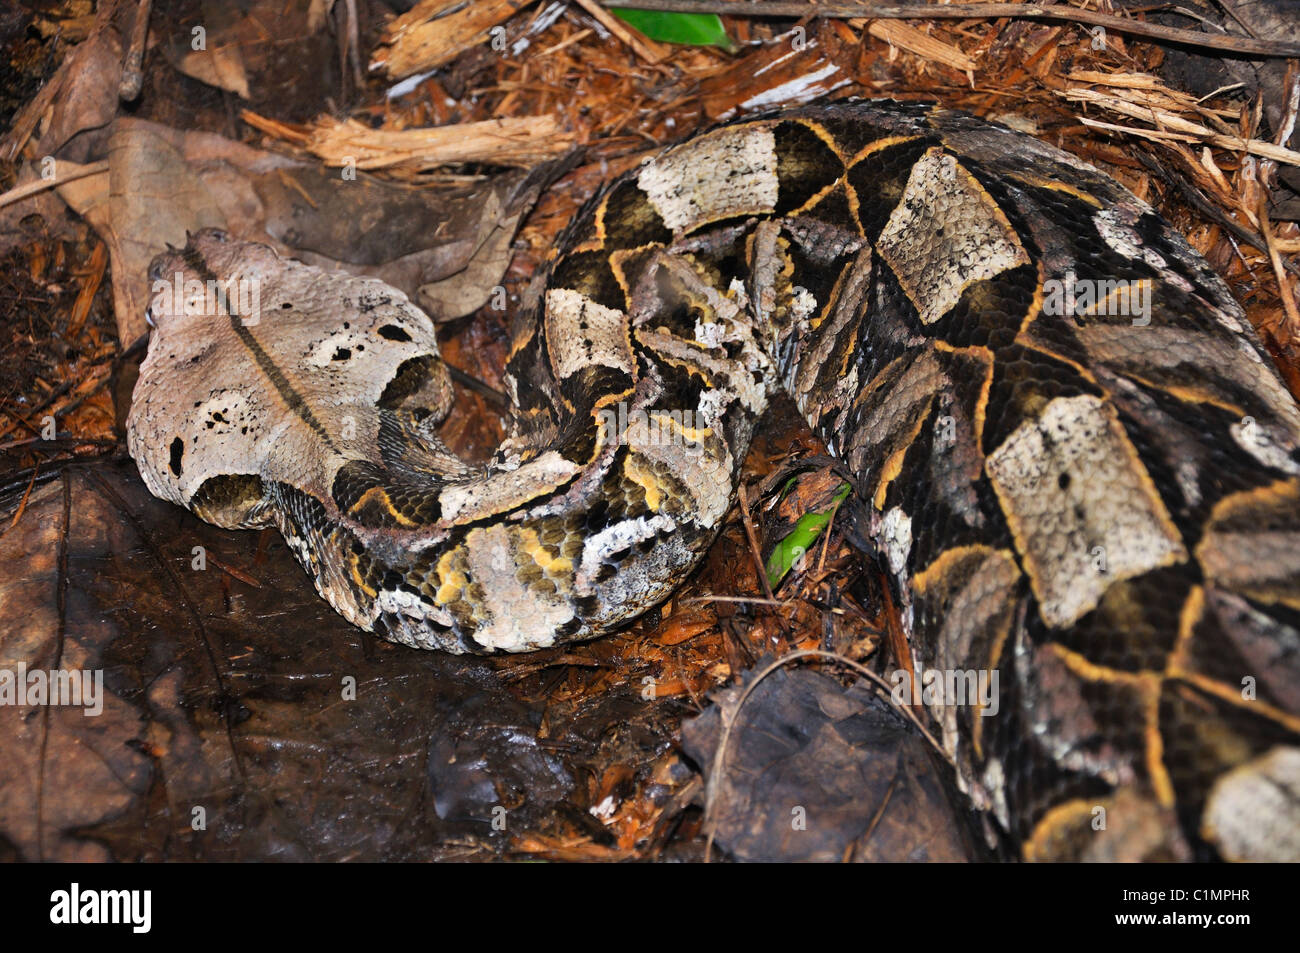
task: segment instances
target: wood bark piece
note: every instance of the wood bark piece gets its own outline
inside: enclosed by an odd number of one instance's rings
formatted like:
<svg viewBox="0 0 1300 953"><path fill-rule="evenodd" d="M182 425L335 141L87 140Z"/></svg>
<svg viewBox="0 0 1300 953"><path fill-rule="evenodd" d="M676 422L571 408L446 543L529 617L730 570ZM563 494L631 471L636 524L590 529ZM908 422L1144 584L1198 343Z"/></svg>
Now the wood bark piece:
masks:
<svg viewBox="0 0 1300 953"><path fill-rule="evenodd" d="M390 79L398 79L445 65L470 46L487 41L492 28L502 23L529 4L532 0L477 0L469 4L460 0L423 0L410 10L389 24L370 63L370 70L383 70Z"/></svg>
<svg viewBox="0 0 1300 953"><path fill-rule="evenodd" d="M266 132L293 141L320 157L326 164L335 167L351 166L364 170L424 171L450 165L477 163L500 166L525 167L560 156L573 148L575 140L552 116L519 117L433 127L396 130L373 129L355 120L320 119L304 132L244 110L241 116L247 123Z"/></svg>
<svg viewBox="0 0 1300 953"><path fill-rule="evenodd" d="M738 60L724 70L708 77L700 83L699 94L706 115L713 119L725 120L743 112L803 103L824 95L851 82L851 58L842 54L844 44L833 30L818 24L811 24L806 28L785 34L767 46Z"/></svg>
<svg viewBox="0 0 1300 953"><path fill-rule="evenodd" d="M976 67L975 61L958 48L934 37L911 25L899 21L854 19L847 22L856 28L865 28L871 36L935 62L963 72L972 72Z"/></svg>

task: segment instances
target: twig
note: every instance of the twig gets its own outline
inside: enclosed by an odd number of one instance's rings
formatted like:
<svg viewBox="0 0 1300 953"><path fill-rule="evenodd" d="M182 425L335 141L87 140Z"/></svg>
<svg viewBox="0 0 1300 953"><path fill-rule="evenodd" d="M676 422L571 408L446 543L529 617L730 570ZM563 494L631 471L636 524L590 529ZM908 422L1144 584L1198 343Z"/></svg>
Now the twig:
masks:
<svg viewBox="0 0 1300 953"><path fill-rule="evenodd" d="M870 822L867 829L859 839L850 845L850 850L855 851L857 842L868 843L872 837L876 828L893 796L899 782L899 775L896 770L889 787L879 807Z"/></svg>
<svg viewBox="0 0 1300 953"><path fill-rule="evenodd" d="M88 446L116 447L119 442L115 439L97 438L70 436L56 436L49 439L39 436L7 442L0 445L0 451L5 451L19 447L35 445L46 445L59 448L69 447Z"/></svg>
<svg viewBox="0 0 1300 953"><path fill-rule="evenodd" d="M152 0L139 0L133 21L129 44L124 61L118 88L118 96L124 102L130 103L137 99L141 92L143 81L142 61L145 50Z"/></svg>
<svg viewBox="0 0 1300 953"><path fill-rule="evenodd" d="M1278 283L1281 302L1293 333L1300 328L1300 316L1290 284L1287 280L1281 257L1268 220L1267 213L1268 199L1267 192L1261 190L1256 214L1259 220L1260 232L1265 239L1267 252Z"/></svg>
<svg viewBox="0 0 1300 953"><path fill-rule="evenodd" d="M306 127L294 126L243 109L241 119L253 127L311 151L331 167L353 166L364 171L400 169L414 171L474 162L513 167L529 167L567 152L576 140L553 115L510 117L436 127L400 129L372 129L360 121L323 118Z"/></svg>
<svg viewBox="0 0 1300 953"><path fill-rule="evenodd" d="M628 28L623 22L610 14L594 0L577 0L578 4L592 17L631 49L641 58L651 65L655 65L664 60L668 52L664 47Z"/></svg>
<svg viewBox="0 0 1300 953"><path fill-rule="evenodd" d="M818 562L816 572L819 578L824 569L829 546L829 542L834 521L843 500L839 500L833 507L828 520L823 529L823 537L822 550Z"/></svg>
<svg viewBox="0 0 1300 953"><path fill-rule="evenodd" d="M2 537L15 527L21 519L25 512L31 492L36 483L40 467L39 462L33 470L32 477L22 497L21 501L13 518L10 524L2 530L0 530L0 537Z"/></svg>
<svg viewBox="0 0 1300 953"><path fill-rule="evenodd" d="M1183 177L1170 172L1159 159L1143 150L1136 150L1138 161L1162 181L1178 190L1186 201L1199 213L1227 231L1238 240L1261 250L1267 250L1267 242L1261 235L1246 228L1234 220ZM1284 259L1283 266L1300 277L1300 266L1288 259Z"/></svg>
<svg viewBox="0 0 1300 953"><path fill-rule="evenodd" d="M360 43L358 21L358 12L355 0L345 0L347 40L346 39L348 57L352 66L354 83L359 96L364 89L365 85L365 79L359 56Z"/></svg>
<svg viewBox="0 0 1300 953"><path fill-rule="evenodd" d="M205 554L206 561L238 580L253 588L263 588L262 583L256 578L220 560L209 552Z"/></svg>
<svg viewBox="0 0 1300 953"><path fill-rule="evenodd" d="M476 377L449 364L445 364L451 378L455 382L480 395L490 404L500 409L506 410L510 409L510 402L507 396Z"/></svg>
<svg viewBox="0 0 1300 953"><path fill-rule="evenodd" d="M766 569L762 560L761 549L749 510L748 496L743 481L738 486L737 490L743 526L747 537L760 581L766 597L769 601L776 602L775 596L768 579Z"/></svg>
<svg viewBox="0 0 1300 953"><path fill-rule="evenodd" d="M18 186L0 195L0 207L20 201L47 189L78 179L107 172L109 167L109 160L104 160L80 167L74 163L56 160L56 170L61 166L69 166L74 171L64 174L57 174L49 179L45 178Z"/></svg>
<svg viewBox="0 0 1300 953"><path fill-rule="evenodd" d="M778 0L762 0L758 2L728 2L724 0L604 0L604 5L613 8L629 7L655 11L752 16L786 17L894 19L975 19L1019 18L1089 24L1120 33L1166 43L1265 57L1287 58L1300 56L1300 42L1262 40L1237 36L1212 36L1185 29L1172 28L1071 6L1007 3L877 5L850 3L819 4Z"/></svg>
<svg viewBox="0 0 1300 953"><path fill-rule="evenodd" d="M1168 139L1187 142L1197 141L1207 143L1227 150L1244 152L1281 163L1300 166L1300 153L1263 140L1219 134L1200 124L1189 121L1169 111L1138 104L1117 96L1107 95L1090 89L1070 88L1057 94L1070 101L1090 103L1119 114L1150 123L1160 128L1150 130L1106 124L1081 116L1079 121L1089 126L1123 132L1152 139Z"/></svg>
<svg viewBox="0 0 1300 953"><path fill-rule="evenodd" d="M709 594L696 597L683 598L679 601L683 604L718 603L729 603L767 605L778 607L786 607L795 604L793 600L770 599L758 597L747 597L716 595Z"/></svg>

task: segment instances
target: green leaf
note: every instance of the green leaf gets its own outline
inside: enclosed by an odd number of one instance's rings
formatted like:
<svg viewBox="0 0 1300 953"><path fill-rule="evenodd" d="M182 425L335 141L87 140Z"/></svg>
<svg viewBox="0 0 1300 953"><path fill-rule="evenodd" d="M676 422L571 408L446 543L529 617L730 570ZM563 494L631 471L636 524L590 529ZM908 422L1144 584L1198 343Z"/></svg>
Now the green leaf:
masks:
<svg viewBox="0 0 1300 953"><path fill-rule="evenodd" d="M850 484L844 482L834 495L832 508L824 512L804 514L799 520L792 532L777 544L766 563L766 570L769 584L774 590L783 578L812 547L823 530L830 521L837 507L848 495L851 489Z"/></svg>
<svg viewBox="0 0 1300 953"><path fill-rule="evenodd" d="M725 30L719 17L713 14L694 14L628 9L614 9L612 13L652 40L667 43L704 46L713 45L729 50L733 45Z"/></svg>

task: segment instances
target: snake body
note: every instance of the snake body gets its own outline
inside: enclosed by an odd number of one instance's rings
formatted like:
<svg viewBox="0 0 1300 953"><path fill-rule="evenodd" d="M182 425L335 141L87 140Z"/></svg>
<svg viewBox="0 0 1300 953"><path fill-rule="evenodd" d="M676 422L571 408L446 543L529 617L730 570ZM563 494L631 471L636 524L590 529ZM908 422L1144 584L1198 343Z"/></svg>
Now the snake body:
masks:
<svg viewBox="0 0 1300 953"><path fill-rule="evenodd" d="M599 635L663 600L699 560L723 523L753 431L773 392L785 387L813 428L854 475L881 561L894 581L916 672L999 674L997 714L937 690L923 698L963 788L1025 858L1300 858L1300 413L1226 286L1174 230L1124 188L1068 154L995 124L934 106L871 101L803 108L719 127L671 148L608 185L570 225L515 325L506 379L515 408L510 435L485 468L462 464L434 436L451 394L430 321L400 293L375 281L324 273L211 231L155 262L150 277L260 288L256 316L219 294L216 315L177 302L152 308L156 328L134 397L128 445L150 490L223 527L277 526L321 593L350 622L408 646L480 653L526 651Z"/></svg>

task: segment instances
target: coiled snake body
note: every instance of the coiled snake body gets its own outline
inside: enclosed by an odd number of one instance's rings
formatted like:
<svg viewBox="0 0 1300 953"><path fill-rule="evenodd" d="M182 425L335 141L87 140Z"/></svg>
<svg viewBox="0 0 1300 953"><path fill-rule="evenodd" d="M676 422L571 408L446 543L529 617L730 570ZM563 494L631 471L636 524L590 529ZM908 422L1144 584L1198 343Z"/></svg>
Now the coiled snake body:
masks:
<svg viewBox="0 0 1300 953"><path fill-rule="evenodd" d="M780 386L852 472L897 591L917 670L1000 673L997 715L935 697L926 703L962 785L1027 858L1300 857L1300 413L1223 282L1150 208L1094 169L1038 141L963 114L918 104L856 102L796 110L718 128L670 149L609 185L572 224L515 328L507 379L516 408L512 432L486 469L463 465L433 435L451 394L429 320L400 293L376 281L326 274L210 231L155 262L151 276L258 283L259 314L240 313L224 293L216 316L154 306L156 329L133 401L128 446L151 490L224 527L277 526L325 598L351 622L407 645L459 652L523 651L599 635L662 600L700 558L723 522L756 421Z"/></svg>

